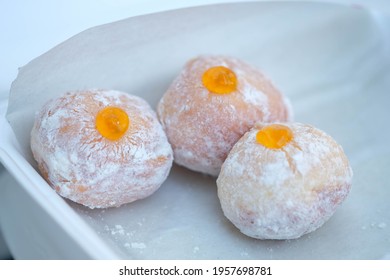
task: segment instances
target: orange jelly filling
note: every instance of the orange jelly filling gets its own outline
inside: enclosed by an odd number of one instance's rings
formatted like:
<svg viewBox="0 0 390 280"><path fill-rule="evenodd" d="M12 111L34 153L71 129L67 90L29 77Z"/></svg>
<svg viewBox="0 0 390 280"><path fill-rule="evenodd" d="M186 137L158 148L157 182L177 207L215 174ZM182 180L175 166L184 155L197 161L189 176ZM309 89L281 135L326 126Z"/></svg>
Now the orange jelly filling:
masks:
<svg viewBox="0 0 390 280"><path fill-rule="evenodd" d="M219 94L228 94L236 91L237 87L237 80L236 76L234 72L228 68L223 66L217 66L208 69L204 73L202 77L202 81L204 86L211 92Z"/></svg>
<svg viewBox="0 0 390 280"><path fill-rule="evenodd" d="M109 106L99 111L96 117L96 128L102 136L110 140L118 140L124 135L128 128L130 123L129 118L126 112L120 108L116 107Z"/></svg>
<svg viewBox="0 0 390 280"><path fill-rule="evenodd" d="M256 141L260 144L268 148L273 149L279 149L283 147L291 141L293 137L293 133L290 128L284 125L276 124L272 124L262 128L256 135Z"/></svg>

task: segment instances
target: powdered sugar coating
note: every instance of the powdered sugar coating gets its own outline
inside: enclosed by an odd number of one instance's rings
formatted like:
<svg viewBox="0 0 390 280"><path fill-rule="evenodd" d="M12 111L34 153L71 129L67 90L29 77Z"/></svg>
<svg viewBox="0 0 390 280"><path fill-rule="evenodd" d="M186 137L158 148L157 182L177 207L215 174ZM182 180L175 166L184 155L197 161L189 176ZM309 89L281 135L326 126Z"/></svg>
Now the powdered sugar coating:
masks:
<svg viewBox="0 0 390 280"><path fill-rule="evenodd" d="M90 90L88 91L70 92L59 98L49 101L37 115L31 134L31 148L42 175L59 194L71 200L92 208L116 207L148 196L158 189L167 177L173 161L173 154L164 132L155 114L148 104L140 98L121 92L110 90ZM115 106L124 110L130 118L129 128L123 137L116 141L112 141L103 137L97 130L95 123L97 112L108 106Z"/></svg>
<svg viewBox="0 0 390 280"><path fill-rule="evenodd" d="M277 121L291 121L291 108L288 101L272 84L262 73L245 63L237 59L224 56L202 56L188 62L180 74L173 82L158 104L157 112L160 120L166 132L173 149L175 162L192 170L216 176L218 175L222 164L234 143L258 121L270 122ZM210 93L204 86L202 82L202 75L208 69L217 66L223 66L232 70L236 75L238 83L238 90L229 94L218 94Z"/></svg>
<svg viewBox="0 0 390 280"><path fill-rule="evenodd" d="M240 231L249 236L261 239L289 239L296 238L315 230L327 221L347 196L351 188L352 170L341 146L337 144L333 138L321 131L309 125L297 123L284 124L292 130L294 139L281 149L269 149L256 142L256 134L265 124L259 123L236 143L222 167L221 172L217 180L218 194L224 214Z"/></svg>

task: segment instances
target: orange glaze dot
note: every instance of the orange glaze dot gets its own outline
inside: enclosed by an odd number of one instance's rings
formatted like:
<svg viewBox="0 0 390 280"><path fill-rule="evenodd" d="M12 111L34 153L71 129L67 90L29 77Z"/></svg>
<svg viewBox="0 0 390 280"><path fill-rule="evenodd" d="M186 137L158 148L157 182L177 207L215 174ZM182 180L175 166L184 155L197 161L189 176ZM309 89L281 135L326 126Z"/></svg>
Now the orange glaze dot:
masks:
<svg viewBox="0 0 390 280"><path fill-rule="evenodd" d="M102 136L110 140L118 140L124 135L128 128L130 123L129 118L126 112L120 108L116 107L109 106L99 111L96 117L96 128Z"/></svg>
<svg viewBox="0 0 390 280"><path fill-rule="evenodd" d="M291 141L293 137L293 133L290 128L284 125L276 124L272 124L262 128L256 135L256 141L260 144L268 148L273 149L279 149L283 147Z"/></svg>
<svg viewBox="0 0 390 280"><path fill-rule="evenodd" d="M236 91L237 87L237 80L236 76L234 72L228 68L223 66L217 66L208 69L204 73L202 77L202 81L204 86L211 92L219 94L228 94Z"/></svg>

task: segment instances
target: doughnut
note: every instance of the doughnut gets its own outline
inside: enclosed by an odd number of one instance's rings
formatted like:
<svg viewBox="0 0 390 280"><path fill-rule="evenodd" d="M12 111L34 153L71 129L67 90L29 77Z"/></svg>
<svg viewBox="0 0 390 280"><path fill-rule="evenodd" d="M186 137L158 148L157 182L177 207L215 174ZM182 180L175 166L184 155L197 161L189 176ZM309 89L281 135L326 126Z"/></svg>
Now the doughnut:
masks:
<svg viewBox="0 0 390 280"><path fill-rule="evenodd" d="M288 101L260 71L238 59L224 56L201 56L188 62L178 76L172 83L161 99L157 107L157 113L173 149L175 163L195 171L215 176L219 174L221 166L231 148L257 121L270 122L279 121L283 122L291 120L291 109Z"/></svg>
<svg viewBox="0 0 390 280"><path fill-rule="evenodd" d="M172 165L173 153L169 143L155 113L143 99L119 91L94 89L90 90L69 92L62 96L47 102L37 114L31 133L31 149L41 174L55 191L62 196L75 202L91 208L100 208L115 207L147 197L156 191L166 179Z"/></svg>
<svg viewBox="0 0 390 280"><path fill-rule="evenodd" d="M243 233L248 236L259 239L294 239L311 232L323 225L334 213L336 209L345 199L350 191L353 173L347 158L341 146L332 138L322 131L310 125L298 123L258 123L235 144L223 165L217 181L218 195L224 215Z"/></svg>

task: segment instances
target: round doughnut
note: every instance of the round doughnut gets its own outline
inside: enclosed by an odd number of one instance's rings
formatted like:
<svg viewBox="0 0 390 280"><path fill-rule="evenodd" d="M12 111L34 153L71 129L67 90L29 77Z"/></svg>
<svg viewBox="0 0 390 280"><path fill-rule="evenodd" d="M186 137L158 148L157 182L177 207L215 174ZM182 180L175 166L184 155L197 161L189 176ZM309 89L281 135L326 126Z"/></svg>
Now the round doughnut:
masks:
<svg viewBox="0 0 390 280"><path fill-rule="evenodd" d="M110 90L88 90L70 92L45 104L36 117L31 134L31 149L41 174L54 189L62 196L91 208L97 208L116 207L149 196L158 189L167 177L172 165L173 157L172 150L164 132L154 112L146 102L140 98L122 92Z"/></svg>
<svg viewBox="0 0 390 280"><path fill-rule="evenodd" d="M223 165L217 181L218 194L224 214L241 232L248 236L260 239L293 239L315 230L325 223L333 214L338 206L344 201L350 191L352 178L352 170L341 146L332 138L324 132L309 125L297 123L280 124L257 124L235 144Z"/></svg>
<svg viewBox="0 0 390 280"><path fill-rule="evenodd" d="M219 174L220 168L228 153L237 140L258 121L269 122L291 120L291 109L288 101L260 71L237 59L224 56L201 56L188 62L177 78L173 82L163 96L158 105L157 110L158 115L174 151L174 159L176 163L192 170L215 176Z"/></svg>

